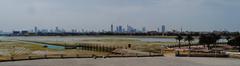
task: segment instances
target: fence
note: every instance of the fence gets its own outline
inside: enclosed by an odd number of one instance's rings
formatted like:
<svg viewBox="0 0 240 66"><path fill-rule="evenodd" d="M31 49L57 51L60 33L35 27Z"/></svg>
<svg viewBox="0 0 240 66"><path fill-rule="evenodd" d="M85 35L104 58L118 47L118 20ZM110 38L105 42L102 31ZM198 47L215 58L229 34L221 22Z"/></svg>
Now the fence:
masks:
<svg viewBox="0 0 240 66"><path fill-rule="evenodd" d="M29 60L45 59L58 59L73 58L95 58L93 59L102 58L108 58L123 57L160 57L164 55L160 54L156 54L150 53L148 55L136 54L138 53L130 55L117 54L103 55L87 54L79 54L71 55L65 54L49 55L45 54L47 55L37 55L21 56L13 56L7 57L4 59L0 59L0 62L14 61Z"/></svg>
<svg viewBox="0 0 240 66"><path fill-rule="evenodd" d="M29 55L17 56L13 56L5 57L5 59L0 59L0 62L17 61L26 60L30 60L45 59L59 59L74 58L91 58L95 59L100 58L110 58L123 57L121 58L128 57L163 57L163 56L165 53L161 54L148 52L150 53L146 54L140 54L136 53L130 54L107 54L103 55L87 54L60 54L48 55L49 54L42 55ZM229 57L229 56L223 53L216 53L210 52L206 53L202 52L190 51L174 51L173 49L173 51L177 57ZM167 50L164 52L168 52L171 50Z"/></svg>
<svg viewBox="0 0 240 66"><path fill-rule="evenodd" d="M167 45L163 45L170 48L178 47L180 46L177 44L171 44ZM204 45L202 44L196 43L192 43L191 46ZM221 43L215 43L219 45L221 44L222 45L227 45L227 43L223 42L219 42ZM182 46L180 47L189 46L189 44L185 44L187 43L179 45Z"/></svg>
<svg viewBox="0 0 240 66"><path fill-rule="evenodd" d="M229 57L229 55L225 54L226 53L216 52L206 52L192 51L176 51L176 56L179 57Z"/></svg>

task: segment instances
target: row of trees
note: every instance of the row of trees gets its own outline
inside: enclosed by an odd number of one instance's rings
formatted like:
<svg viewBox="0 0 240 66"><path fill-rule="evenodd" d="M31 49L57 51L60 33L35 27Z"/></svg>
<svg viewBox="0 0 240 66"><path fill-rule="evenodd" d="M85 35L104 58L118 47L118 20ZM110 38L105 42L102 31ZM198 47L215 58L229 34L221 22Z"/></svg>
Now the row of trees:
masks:
<svg viewBox="0 0 240 66"><path fill-rule="evenodd" d="M199 44L205 45L204 46L205 48L206 44L208 49L212 49L213 48L211 47L216 46L218 40L223 39L221 35L213 34L203 34L205 35L200 35L198 39L199 39ZM192 35L188 35L184 37L180 35L176 35L178 36L175 38L178 42L178 47L181 48L181 41L183 40L188 42L188 48L191 49L191 43L194 39ZM240 53L240 36L233 37L233 38L230 36L224 36L224 40L225 38L227 40L229 45L234 46L238 46L239 50ZM212 44L213 46L211 46Z"/></svg>
<svg viewBox="0 0 240 66"><path fill-rule="evenodd" d="M237 46L240 53L240 36L236 36L238 37L234 37L233 39L228 40L228 44L232 46Z"/></svg>
<svg viewBox="0 0 240 66"><path fill-rule="evenodd" d="M181 40L185 39L183 40L188 41L189 47L190 50L191 48L191 43L194 39L191 35L187 35L185 38L180 35L176 35L178 36L174 39L178 40L179 44L178 47L181 48Z"/></svg>

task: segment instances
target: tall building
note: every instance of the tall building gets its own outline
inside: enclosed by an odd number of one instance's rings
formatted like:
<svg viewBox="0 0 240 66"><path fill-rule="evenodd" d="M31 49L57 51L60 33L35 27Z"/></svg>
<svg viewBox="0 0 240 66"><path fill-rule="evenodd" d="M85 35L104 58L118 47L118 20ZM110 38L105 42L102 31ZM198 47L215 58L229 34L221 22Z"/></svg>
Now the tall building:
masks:
<svg viewBox="0 0 240 66"><path fill-rule="evenodd" d="M113 27L114 27L112 23L111 26L111 32L115 31L114 30Z"/></svg>
<svg viewBox="0 0 240 66"><path fill-rule="evenodd" d="M58 27L55 27L55 32L60 32L60 31Z"/></svg>
<svg viewBox="0 0 240 66"><path fill-rule="evenodd" d="M136 30L134 27L127 25L127 32L132 33L137 32L137 28Z"/></svg>
<svg viewBox="0 0 240 66"><path fill-rule="evenodd" d="M38 28L36 27L34 27L34 32L37 33L38 32Z"/></svg>
<svg viewBox="0 0 240 66"><path fill-rule="evenodd" d="M182 26L181 28L181 34L183 31Z"/></svg>
<svg viewBox="0 0 240 66"><path fill-rule="evenodd" d="M162 25L162 35L166 34L165 33L166 28L165 25Z"/></svg>
<svg viewBox="0 0 240 66"><path fill-rule="evenodd" d="M142 32L146 32L146 27L143 27L142 30Z"/></svg>
<svg viewBox="0 0 240 66"><path fill-rule="evenodd" d="M83 29L81 29L82 33L84 33L86 31Z"/></svg>
<svg viewBox="0 0 240 66"><path fill-rule="evenodd" d="M163 26L162 24L162 33L165 33L165 29L166 29L164 24Z"/></svg>
<svg viewBox="0 0 240 66"><path fill-rule="evenodd" d="M72 33L76 33L78 31L76 29L72 29L71 31Z"/></svg>
<svg viewBox="0 0 240 66"><path fill-rule="evenodd" d="M116 28L116 32L120 33L124 31L124 30L122 26L117 26Z"/></svg>
<svg viewBox="0 0 240 66"><path fill-rule="evenodd" d="M119 32L123 32L123 27L121 26L119 26Z"/></svg>
<svg viewBox="0 0 240 66"><path fill-rule="evenodd" d="M119 27L117 25L115 33L116 32L120 31L119 30Z"/></svg>
<svg viewBox="0 0 240 66"><path fill-rule="evenodd" d="M132 32L133 29L134 28L128 25L127 26L127 32Z"/></svg>
<svg viewBox="0 0 240 66"><path fill-rule="evenodd" d="M158 26L157 31L158 32L160 32L160 28Z"/></svg>

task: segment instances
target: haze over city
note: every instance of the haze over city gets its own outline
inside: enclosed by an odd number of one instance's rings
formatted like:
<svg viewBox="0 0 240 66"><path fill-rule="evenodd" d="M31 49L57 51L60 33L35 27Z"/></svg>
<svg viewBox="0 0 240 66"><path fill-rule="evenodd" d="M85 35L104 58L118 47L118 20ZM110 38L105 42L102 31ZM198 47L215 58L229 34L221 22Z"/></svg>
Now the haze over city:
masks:
<svg viewBox="0 0 240 66"><path fill-rule="evenodd" d="M57 26L69 30L73 29L77 29L96 30L96 31L104 29L105 30L110 30L110 24L119 25L130 25L139 29L145 26L147 30L155 30L163 25L166 25L168 31L173 29L180 30L181 26L184 30L203 31L208 31L217 30L224 31L222 30L235 31L239 31L239 27L240 21L239 16L240 18L240 0L0 0L0 21L1 25L0 26L0 30L8 32L15 30L31 30L36 26L42 29L53 29Z"/></svg>

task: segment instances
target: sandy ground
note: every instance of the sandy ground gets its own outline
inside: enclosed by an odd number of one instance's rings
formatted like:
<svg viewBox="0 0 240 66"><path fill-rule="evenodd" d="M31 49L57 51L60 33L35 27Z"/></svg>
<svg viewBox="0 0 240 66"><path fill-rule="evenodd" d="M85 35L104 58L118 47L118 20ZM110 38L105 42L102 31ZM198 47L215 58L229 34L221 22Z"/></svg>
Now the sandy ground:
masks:
<svg viewBox="0 0 240 66"><path fill-rule="evenodd" d="M85 59L54 59L46 60L48 59L38 60L24 61L6 62L2 62L1 61L0 66L239 66L240 64L240 59L226 58L202 58L178 57L179 58L173 57L146 57L142 58L105 58L107 59L99 58L95 59L91 58Z"/></svg>

